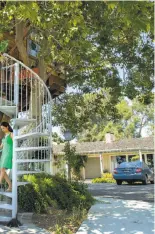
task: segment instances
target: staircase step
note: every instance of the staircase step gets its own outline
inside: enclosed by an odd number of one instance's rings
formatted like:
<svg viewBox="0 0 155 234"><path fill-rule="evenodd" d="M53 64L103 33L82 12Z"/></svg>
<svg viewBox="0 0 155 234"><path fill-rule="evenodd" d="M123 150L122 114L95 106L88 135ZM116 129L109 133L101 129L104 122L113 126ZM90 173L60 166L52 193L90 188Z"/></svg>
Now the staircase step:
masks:
<svg viewBox="0 0 155 234"><path fill-rule="evenodd" d="M41 133L37 132L35 133L30 133L18 136L14 137L14 138L18 140L19 138L21 140L29 138L36 138L43 137L47 137L50 135L46 133Z"/></svg>
<svg viewBox="0 0 155 234"><path fill-rule="evenodd" d="M17 175L19 175L32 174L41 173L41 171L17 171Z"/></svg>
<svg viewBox="0 0 155 234"><path fill-rule="evenodd" d="M13 128L17 127L21 128L30 124L36 122L36 119L24 119L16 118L18 119L13 119L11 120L13 127Z"/></svg>
<svg viewBox="0 0 155 234"><path fill-rule="evenodd" d="M6 204L0 204L0 209L12 210L13 208L11 204L4 203Z"/></svg>
<svg viewBox="0 0 155 234"><path fill-rule="evenodd" d="M0 106L0 111L6 115L12 118L12 115L13 117L16 113L16 106Z"/></svg>
<svg viewBox="0 0 155 234"><path fill-rule="evenodd" d="M19 163L24 163L37 162L49 162L52 160L48 159L17 159L16 162Z"/></svg>
<svg viewBox="0 0 155 234"><path fill-rule="evenodd" d="M10 216L0 216L0 222L7 222L11 221L12 217Z"/></svg>
<svg viewBox="0 0 155 234"><path fill-rule="evenodd" d="M38 151L51 149L51 147L47 146L44 146L40 147L20 147L22 148L18 147L14 150L17 152L26 151Z"/></svg>
<svg viewBox="0 0 155 234"><path fill-rule="evenodd" d="M12 197L12 192L7 192L3 191L5 192L0 191L0 195L4 195L5 196L13 198Z"/></svg>
<svg viewBox="0 0 155 234"><path fill-rule="evenodd" d="M13 101L10 101L1 97L0 98L0 106L14 106L14 105Z"/></svg>
<svg viewBox="0 0 155 234"><path fill-rule="evenodd" d="M29 182L17 182L17 186L23 186L31 183Z"/></svg>

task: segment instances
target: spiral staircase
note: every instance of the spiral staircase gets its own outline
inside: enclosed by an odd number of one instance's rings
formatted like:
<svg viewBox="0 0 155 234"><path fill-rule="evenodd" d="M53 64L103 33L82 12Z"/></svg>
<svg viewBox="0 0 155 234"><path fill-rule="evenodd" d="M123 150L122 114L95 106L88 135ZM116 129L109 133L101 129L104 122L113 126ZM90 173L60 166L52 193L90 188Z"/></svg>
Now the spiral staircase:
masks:
<svg viewBox="0 0 155 234"><path fill-rule="evenodd" d="M18 206L17 195L18 186L24 186L28 183L22 178L25 175L43 172L52 173L51 162L52 158L51 135L51 113L52 101L50 93L44 82L36 73L19 61L12 57L6 54L5 54L0 57L0 111L10 118L10 123L13 129L14 134L13 145L13 157L12 180L12 192L6 192L6 185L2 183L2 188L0 191L0 222L8 222L17 217Z"/></svg>

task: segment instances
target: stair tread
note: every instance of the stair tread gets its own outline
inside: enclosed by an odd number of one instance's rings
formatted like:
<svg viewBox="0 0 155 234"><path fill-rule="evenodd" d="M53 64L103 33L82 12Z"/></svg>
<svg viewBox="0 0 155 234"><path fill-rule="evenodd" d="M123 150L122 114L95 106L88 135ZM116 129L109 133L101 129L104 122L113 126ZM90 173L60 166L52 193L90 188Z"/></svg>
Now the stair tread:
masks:
<svg viewBox="0 0 155 234"><path fill-rule="evenodd" d="M34 132L36 133L31 133L25 134L18 136L15 137L15 139L21 139L19 140L23 139L30 138L32 137L35 138L45 136L49 136L49 134L48 133L44 133Z"/></svg>
<svg viewBox="0 0 155 234"><path fill-rule="evenodd" d="M17 152L22 151L32 151L35 150L33 151L38 150L43 150L52 148L49 146L40 146L38 147L18 147L14 150Z"/></svg>
<svg viewBox="0 0 155 234"><path fill-rule="evenodd" d="M17 159L16 162L18 163L27 162L25 163L30 162L47 162L52 160L50 159Z"/></svg>
<svg viewBox="0 0 155 234"><path fill-rule="evenodd" d="M0 214L0 222L8 222L13 218L11 216L7 216L3 215L2 217Z"/></svg>
<svg viewBox="0 0 155 234"><path fill-rule="evenodd" d="M13 106L15 106L13 102L14 101L10 101L1 97L0 98L0 106L10 106L8 107Z"/></svg>
<svg viewBox="0 0 155 234"><path fill-rule="evenodd" d="M8 197L12 197L12 192L0 191L0 195L4 195Z"/></svg>
<svg viewBox="0 0 155 234"><path fill-rule="evenodd" d="M23 127L31 123L36 122L36 119L30 119L22 118L24 119L20 118L15 118L17 119L12 119L11 121L14 127L16 126L17 127Z"/></svg>
<svg viewBox="0 0 155 234"><path fill-rule="evenodd" d="M6 115L10 117L11 117L16 114L16 106L0 106L0 111Z"/></svg>
<svg viewBox="0 0 155 234"><path fill-rule="evenodd" d="M5 209L12 210L12 206L13 205L6 203L1 204L0 202L0 209Z"/></svg>
<svg viewBox="0 0 155 234"><path fill-rule="evenodd" d="M17 182L17 186L23 186L27 184L30 184L30 182Z"/></svg>
<svg viewBox="0 0 155 234"><path fill-rule="evenodd" d="M31 174L41 173L41 171L17 171L17 175Z"/></svg>

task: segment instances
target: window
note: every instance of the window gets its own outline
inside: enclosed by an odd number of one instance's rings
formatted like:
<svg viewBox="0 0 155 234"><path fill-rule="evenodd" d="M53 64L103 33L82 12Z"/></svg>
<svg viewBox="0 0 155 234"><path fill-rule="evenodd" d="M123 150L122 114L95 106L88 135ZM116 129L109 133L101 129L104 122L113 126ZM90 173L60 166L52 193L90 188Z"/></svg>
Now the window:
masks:
<svg viewBox="0 0 155 234"><path fill-rule="evenodd" d="M27 46L28 54L34 58L36 58L38 55L40 48L40 46L32 40L30 39L28 39L27 42Z"/></svg>
<svg viewBox="0 0 155 234"><path fill-rule="evenodd" d="M128 157L128 161L131 162L132 157L137 156L135 155L129 155Z"/></svg>
<svg viewBox="0 0 155 234"><path fill-rule="evenodd" d="M147 163L150 168L153 168L154 166L154 159L153 154L147 154Z"/></svg>
<svg viewBox="0 0 155 234"><path fill-rule="evenodd" d="M119 164L123 162L126 162L126 156L124 155L120 156L116 156L117 165L118 164Z"/></svg>
<svg viewBox="0 0 155 234"><path fill-rule="evenodd" d="M142 155L142 158L143 162L147 163L145 161L145 157L143 153Z"/></svg>

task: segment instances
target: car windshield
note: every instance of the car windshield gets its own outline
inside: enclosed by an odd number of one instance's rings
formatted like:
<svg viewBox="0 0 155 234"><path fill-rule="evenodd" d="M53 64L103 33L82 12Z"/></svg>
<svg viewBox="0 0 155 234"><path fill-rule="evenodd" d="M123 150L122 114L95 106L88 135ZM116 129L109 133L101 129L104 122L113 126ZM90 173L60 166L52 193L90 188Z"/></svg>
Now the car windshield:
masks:
<svg viewBox="0 0 155 234"><path fill-rule="evenodd" d="M139 161L135 161L133 162L124 162L119 165L119 168L130 167L140 167L141 166L141 162Z"/></svg>

